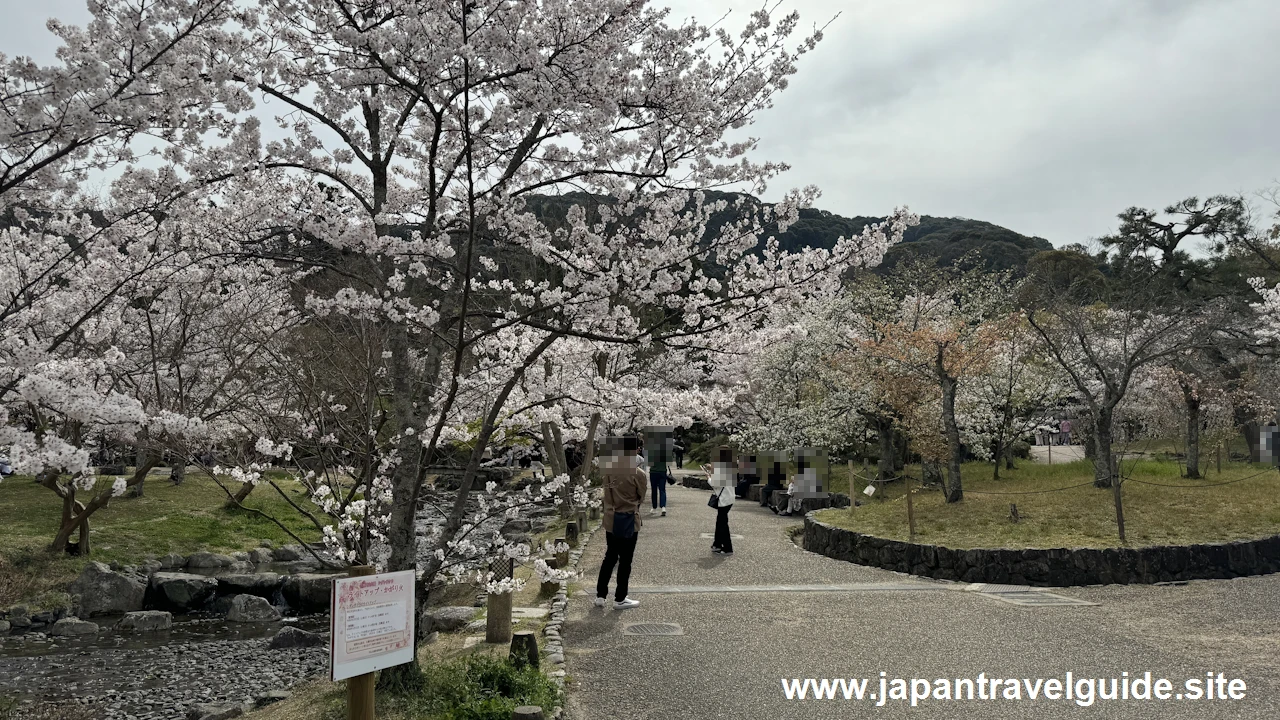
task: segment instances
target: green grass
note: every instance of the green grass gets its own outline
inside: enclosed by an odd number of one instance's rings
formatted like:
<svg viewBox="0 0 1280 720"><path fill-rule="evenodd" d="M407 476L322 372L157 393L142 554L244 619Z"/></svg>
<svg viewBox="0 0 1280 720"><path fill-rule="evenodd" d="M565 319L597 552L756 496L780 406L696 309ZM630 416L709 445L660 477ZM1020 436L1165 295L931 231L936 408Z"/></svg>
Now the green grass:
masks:
<svg viewBox="0 0 1280 720"><path fill-rule="evenodd" d="M961 503L945 504L940 490L917 488L913 498L917 542L957 548L1002 547L1013 548L1110 547L1119 545L1112 490L1092 487L1092 466L1086 461L1051 466L1022 461L1015 471L1001 470L1001 481L992 481L990 463L967 463L962 467L965 495ZM1280 533L1280 474L1261 465L1228 462L1219 476L1211 467L1207 480L1181 479L1179 463L1167 460L1124 461L1124 473L1134 479L1122 485L1128 547L1171 544L1212 543L1263 537ZM889 483L872 498L856 495L865 505L852 509L830 509L818 514L822 521L880 537L907 540L909 534L903 482ZM1010 521L1010 503L1017 504L1020 522ZM832 467L833 477L839 472L847 486L847 469ZM1081 484L1085 486L1056 492L1038 492ZM1193 487L1158 487L1140 482L1189 486ZM1023 495L996 495L987 493L1030 492ZM918 468L908 467L908 473L919 478ZM860 494L866 483L857 482L854 490ZM1234 480L1241 482L1218 486L1214 484Z"/></svg>
<svg viewBox="0 0 1280 720"><path fill-rule="evenodd" d="M53 556L44 551L57 532L62 504L54 493L24 477L13 476L0 483L0 607L34 598L69 582L89 560L133 564L170 553L187 554L201 550L224 552L253 549L266 539L278 544L294 542L289 535L269 520L247 511L224 508L226 495L209 479L190 472L181 486L175 486L159 475L148 479L143 498L119 497L90 517L92 557ZM269 486L257 487L244 504L275 516L303 540L318 541L320 533ZM296 503L315 511L296 484L280 484Z"/></svg>
<svg viewBox="0 0 1280 720"><path fill-rule="evenodd" d="M442 634L437 642L421 647L418 655L425 682L420 691L402 694L379 691L376 695L376 716L385 720L509 720L514 708L521 705L537 705L548 713L561 702L560 689L537 669L512 667L506 660L508 646L479 644L463 649L463 634ZM248 714L250 720L340 720L346 717L344 684L318 678L293 688L291 698Z"/></svg>

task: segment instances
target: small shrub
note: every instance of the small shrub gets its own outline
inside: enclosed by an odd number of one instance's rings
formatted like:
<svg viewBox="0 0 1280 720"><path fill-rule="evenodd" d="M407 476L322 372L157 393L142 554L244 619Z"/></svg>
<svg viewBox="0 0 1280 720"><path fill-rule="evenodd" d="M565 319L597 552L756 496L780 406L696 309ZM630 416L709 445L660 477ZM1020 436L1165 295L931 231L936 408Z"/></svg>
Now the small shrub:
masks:
<svg viewBox="0 0 1280 720"><path fill-rule="evenodd" d="M1031 445L1024 441L1015 441L1010 448L1010 452L1014 458L1023 459L1030 459L1030 451Z"/></svg>
<svg viewBox="0 0 1280 720"><path fill-rule="evenodd" d="M517 668L507 661L476 655L445 663L423 667L424 684L420 694L402 698L407 716L424 720L509 720L513 709L522 705L538 705L549 711L558 704L559 691L555 684L538 670L531 668Z"/></svg>

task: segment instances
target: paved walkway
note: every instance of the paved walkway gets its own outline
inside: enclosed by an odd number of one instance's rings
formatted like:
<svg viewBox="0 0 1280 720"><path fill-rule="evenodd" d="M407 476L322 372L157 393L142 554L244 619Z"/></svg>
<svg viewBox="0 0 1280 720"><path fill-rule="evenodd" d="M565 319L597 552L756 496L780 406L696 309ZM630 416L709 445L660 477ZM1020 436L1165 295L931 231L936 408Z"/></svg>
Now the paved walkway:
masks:
<svg viewBox="0 0 1280 720"><path fill-rule="evenodd" d="M799 522L740 501L729 515L736 555L726 558L709 552L715 514L705 505L707 492L670 487L668 517L644 518L631 585L641 607L624 611L594 608L589 589L572 597L565 631L570 689L569 709L574 720L636 720L883 717L888 718L1276 718L1280 711L1280 576L1181 585L1064 589L1057 594L1100 604L1086 607L1026 607L1005 603L955 584L917 578L829 559L799 550L784 531ZM891 678L1029 677L1119 677L1122 671L1181 681L1213 671L1244 679L1249 687L1244 701L1101 701L1086 709L1061 701L925 701L915 708L894 700L879 709L870 700L787 700L781 678L873 678L867 692L876 692L881 670ZM604 545L604 533L597 533L582 556L583 587L593 588ZM676 623L685 633L678 637L624 636L623 626L632 623Z"/></svg>
<svg viewBox="0 0 1280 720"><path fill-rule="evenodd" d="M1030 457L1037 462L1053 464L1060 464L1073 462L1085 458L1083 445L1057 445L1053 446L1030 446Z"/></svg>

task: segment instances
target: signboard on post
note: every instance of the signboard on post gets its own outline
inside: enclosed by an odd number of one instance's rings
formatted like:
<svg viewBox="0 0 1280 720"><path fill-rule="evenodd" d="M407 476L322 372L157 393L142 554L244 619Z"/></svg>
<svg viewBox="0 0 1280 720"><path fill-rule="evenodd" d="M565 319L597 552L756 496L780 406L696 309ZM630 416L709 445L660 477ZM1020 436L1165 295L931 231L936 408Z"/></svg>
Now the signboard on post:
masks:
<svg viewBox="0 0 1280 720"><path fill-rule="evenodd" d="M331 680L337 681L371 673L389 667L410 662L414 659L414 570L336 579L333 584L331 596Z"/></svg>

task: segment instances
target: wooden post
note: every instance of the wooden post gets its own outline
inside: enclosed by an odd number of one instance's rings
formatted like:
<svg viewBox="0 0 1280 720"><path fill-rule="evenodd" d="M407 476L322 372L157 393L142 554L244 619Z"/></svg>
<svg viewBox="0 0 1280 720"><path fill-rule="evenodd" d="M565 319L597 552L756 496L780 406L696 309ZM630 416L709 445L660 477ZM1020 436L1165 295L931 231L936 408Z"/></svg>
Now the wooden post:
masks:
<svg viewBox="0 0 1280 720"><path fill-rule="evenodd" d="M914 543L915 533L915 521L911 488L911 480L910 476L904 473L903 478L906 491L907 511L909 527L909 540Z"/></svg>
<svg viewBox="0 0 1280 720"><path fill-rule="evenodd" d="M545 715L542 708L538 706L519 706L514 709L511 718L514 720L545 720Z"/></svg>
<svg viewBox="0 0 1280 720"><path fill-rule="evenodd" d="M849 474L848 489L847 489L850 501L849 511L850 515L853 515L855 506L855 499L856 497L854 479L855 481L854 463L852 459L848 459L848 470Z"/></svg>
<svg viewBox="0 0 1280 720"><path fill-rule="evenodd" d="M1222 472L1222 460L1223 450L1221 442L1217 447L1216 455L1217 469L1217 473L1219 476Z"/></svg>
<svg viewBox="0 0 1280 720"><path fill-rule="evenodd" d="M556 553L555 558L556 564L558 569L563 569L568 567L569 561L569 550L565 550ZM557 538L554 543L558 545L566 541L562 538Z"/></svg>
<svg viewBox="0 0 1280 720"><path fill-rule="evenodd" d="M565 542L572 548L578 546L579 531L579 527L576 520L567 522L565 528Z"/></svg>
<svg viewBox="0 0 1280 720"><path fill-rule="evenodd" d="M560 583L553 581L541 581L539 592L540 596L551 596L557 593L560 588ZM566 566L560 564L557 558L550 558L546 560L548 566L553 569L562 569Z"/></svg>
<svg viewBox="0 0 1280 720"><path fill-rule="evenodd" d="M374 720L374 712L375 704L374 700L375 678L375 673L367 673L346 679L347 720ZM375 574L375 570L372 566L362 565L350 567L348 573L350 577L368 576Z"/></svg>
<svg viewBox="0 0 1280 720"><path fill-rule="evenodd" d="M1052 437L1047 444L1048 452L1048 464L1052 466L1052 448L1053 446L1052 441Z"/></svg>
<svg viewBox="0 0 1280 720"><path fill-rule="evenodd" d="M512 628L512 616L513 594L508 592L498 594L492 593L488 594L486 602L486 643L506 643L511 640ZM495 580L506 579L512 577L514 560L510 558L501 558L491 561L490 568Z"/></svg>
<svg viewBox="0 0 1280 720"><path fill-rule="evenodd" d="M1118 529L1119 538L1121 543L1126 543L1125 526L1123 511L1122 497L1120 483L1121 479L1118 472L1118 454L1112 454L1111 463L1111 478Z"/></svg>
<svg viewBox="0 0 1280 720"><path fill-rule="evenodd" d="M532 631L521 631L513 634L511 642L509 657L513 664L520 666L527 665L535 668L539 667L539 654L536 636Z"/></svg>
<svg viewBox="0 0 1280 720"><path fill-rule="evenodd" d="M588 520L586 510L579 510L577 517L577 526L580 535L585 532L588 526Z"/></svg>

